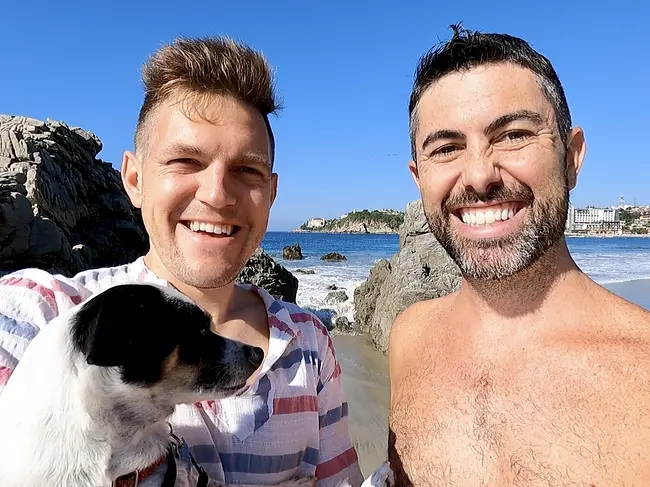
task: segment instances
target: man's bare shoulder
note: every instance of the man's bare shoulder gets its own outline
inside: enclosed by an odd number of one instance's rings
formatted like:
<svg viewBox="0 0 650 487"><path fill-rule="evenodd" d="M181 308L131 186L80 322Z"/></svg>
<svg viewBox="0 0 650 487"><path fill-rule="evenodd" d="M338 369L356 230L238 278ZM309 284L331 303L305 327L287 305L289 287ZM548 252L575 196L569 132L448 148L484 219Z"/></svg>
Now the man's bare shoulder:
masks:
<svg viewBox="0 0 650 487"><path fill-rule="evenodd" d="M422 340L429 342L434 338L431 332L444 326L448 314L457 296L457 292L442 297L416 302L409 306L396 317L391 328L388 351L389 362L394 364L407 354L410 349L417 344L422 344Z"/></svg>

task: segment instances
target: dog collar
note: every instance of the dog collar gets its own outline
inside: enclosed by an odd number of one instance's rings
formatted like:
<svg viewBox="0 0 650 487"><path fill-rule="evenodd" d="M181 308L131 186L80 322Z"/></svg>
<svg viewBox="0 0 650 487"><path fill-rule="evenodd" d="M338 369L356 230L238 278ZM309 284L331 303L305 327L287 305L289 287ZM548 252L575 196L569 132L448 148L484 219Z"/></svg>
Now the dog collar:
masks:
<svg viewBox="0 0 650 487"><path fill-rule="evenodd" d="M113 482L112 487L137 487L139 483L156 471L167 459L167 454L165 454L154 463L143 469L120 476Z"/></svg>

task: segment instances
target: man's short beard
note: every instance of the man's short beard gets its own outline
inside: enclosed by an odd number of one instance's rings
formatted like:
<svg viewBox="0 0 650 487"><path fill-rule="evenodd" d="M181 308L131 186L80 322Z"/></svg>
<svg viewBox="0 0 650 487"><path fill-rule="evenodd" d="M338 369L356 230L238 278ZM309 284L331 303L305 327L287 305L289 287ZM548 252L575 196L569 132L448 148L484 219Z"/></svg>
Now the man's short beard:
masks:
<svg viewBox="0 0 650 487"><path fill-rule="evenodd" d="M512 276L533 264L542 256L563 236L568 210L569 194L566 178L559 194L553 195L546 201L540 201L535 198L530 187L524 184L515 189L508 189L503 186L495 186L485 195L479 195L474 192L468 192L448 198L442 205L442 212L433 212L424 207L427 220L430 230L457 265L464 277L476 280L497 280ZM482 201L505 201L514 200L523 202L527 213L520 232L500 238L491 238L472 240L459 236L453 228L451 220L452 208Z"/></svg>

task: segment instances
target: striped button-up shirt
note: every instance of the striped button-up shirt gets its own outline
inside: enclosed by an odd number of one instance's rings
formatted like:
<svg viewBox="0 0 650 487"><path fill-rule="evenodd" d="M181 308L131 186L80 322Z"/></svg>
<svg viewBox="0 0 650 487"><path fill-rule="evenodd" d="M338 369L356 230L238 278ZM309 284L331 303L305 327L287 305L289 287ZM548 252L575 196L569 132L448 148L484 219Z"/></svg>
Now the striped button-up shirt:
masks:
<svg viewBox="0 0 650 487"><path fill-rule="evenodd" d="M347 404L343 394L341 371L328 331L317 317L293 304L278 300L262 289L252 285L243 285L259 295L267 309L270 337L268 352L257 380L243 395L219 400L178 406L170 419L175 432L184 437L196 459L213 478L230 483L264 484L271 485L297 476L314 475L319 479L317 485L324 487L336 485L341 478L348 478L352 486L361 485L362 479L356 453L348 432ZM35 269L24 269L0 278L0 393L31 339L52 319L96 293L118 284L139 281L168 285L146 267L142 257L132 263L115 267L83 271L70 279Z"/></svg>

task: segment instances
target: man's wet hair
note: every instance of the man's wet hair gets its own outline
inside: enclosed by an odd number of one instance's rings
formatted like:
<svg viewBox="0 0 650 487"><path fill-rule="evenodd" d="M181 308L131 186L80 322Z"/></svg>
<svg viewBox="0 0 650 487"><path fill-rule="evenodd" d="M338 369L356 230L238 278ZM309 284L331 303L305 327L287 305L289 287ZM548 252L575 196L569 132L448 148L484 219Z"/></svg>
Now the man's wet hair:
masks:
<svg viewBox="0 0 650 487"><path fill-rule="evenodd" d="M571 127L571 116L562 85L551 63L547 58L536 51L525 40L506 34L482 33L465 29L459 24L449 26L455 32L450 40L435 46L421 56L416 69L414 82L409 104L409 122L412 157L416 161L415 137L418 113L418 104L424 92L433 84L446 75L467 70L481 65L501 63L510 63L531 70L537 75L543 92L554 109L560 137L565 147Z"/></svg>

